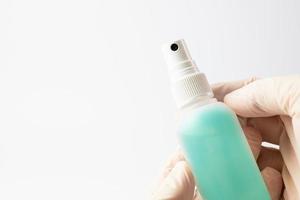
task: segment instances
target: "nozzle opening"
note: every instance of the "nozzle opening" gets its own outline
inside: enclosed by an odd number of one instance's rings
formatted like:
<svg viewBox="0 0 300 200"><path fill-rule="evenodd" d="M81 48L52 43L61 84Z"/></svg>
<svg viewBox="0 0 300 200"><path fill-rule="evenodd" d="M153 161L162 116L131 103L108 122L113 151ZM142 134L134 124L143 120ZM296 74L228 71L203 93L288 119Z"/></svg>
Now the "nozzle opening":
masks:
<svg viewBox="0 0 300 200"><path fill-rule="evenodd" d="M178 45L176 43L172 43L174 44L171 44L170 49L173 51L177 51L178 49Z"/></svg>

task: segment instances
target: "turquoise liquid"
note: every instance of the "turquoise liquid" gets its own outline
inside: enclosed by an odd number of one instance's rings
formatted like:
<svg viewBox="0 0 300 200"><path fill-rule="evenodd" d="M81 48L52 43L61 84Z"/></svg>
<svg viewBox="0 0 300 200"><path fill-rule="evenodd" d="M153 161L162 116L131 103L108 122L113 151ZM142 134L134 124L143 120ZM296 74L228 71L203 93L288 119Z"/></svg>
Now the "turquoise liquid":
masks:
<svg viewBox="0 0 300 200"><path fill-rule="evenodd" d="M179 136L186 158L193 172L198 189L203 199L208 200L270 200L269 194L246 139L234 112L229 109L225 104L218 102L199 107L187 114L180 125Z"/></svg>

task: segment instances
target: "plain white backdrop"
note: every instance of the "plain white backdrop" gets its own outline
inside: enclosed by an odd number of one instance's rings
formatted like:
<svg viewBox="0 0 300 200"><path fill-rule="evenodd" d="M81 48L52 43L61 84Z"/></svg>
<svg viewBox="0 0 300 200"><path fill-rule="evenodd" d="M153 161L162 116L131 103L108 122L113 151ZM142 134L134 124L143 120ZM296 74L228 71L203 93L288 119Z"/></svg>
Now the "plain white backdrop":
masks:
<svg viewBox="0 0 300 200"><path fill-rule="evenodd" d="M165 160L176 149L175 118L176 109L170 92L167 71L160 50L161 43L184 37L201 71L205 72L210 82L214 82L246 78L252 76L269 76L296 73L300 73L300 2L295 0L147 0L12 0L0 0L0 199L28 199L32 200L49 199L146 199L154 185L157 176Z"/></svg>

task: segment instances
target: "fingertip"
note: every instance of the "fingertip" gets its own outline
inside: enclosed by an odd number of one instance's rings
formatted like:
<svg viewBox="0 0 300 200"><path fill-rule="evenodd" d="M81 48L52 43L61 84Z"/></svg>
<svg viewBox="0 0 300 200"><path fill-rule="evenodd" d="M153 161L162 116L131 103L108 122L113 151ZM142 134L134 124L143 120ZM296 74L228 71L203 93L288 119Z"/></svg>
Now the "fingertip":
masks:
<svg viewBox="0 0 300 200"><path fill-rule="evenodd" d="M159 186L163 181L169 174L175 166L179 161L185 160L185 158L181 149L182 148L177 147L176 151L170 156L164 166L160 175L159 176L158 180Z"/></svg>
<svg viewBox="0 0 300 200"><path fill-rule="evenodd" d="M194 192L195 184L193 176L191 171L186 161L178 161L175 165L174 167L168 175L164 180L160 186L157 192L154 196L155 198L153 199L178 200L189 200L193 198Z"/></svg>
<svg viewBox="0 0 300 200"><path fill-rule="evenodd" d="M255 77L251 77L245 80L241 80L226 82L216 83L211 85L213 91L215 96L218 100L219 101L224 101L224 97L229 93L251 83L252 82L256 81L258 79Z"/></svg>
<svg viewBox="0 0 300 200"><path fill-rule="evenodd" d="M250 98L248 94L243 92L243 89L239 89L237 90L232 92L228 94L224 97L224 103L226 104L232 109L239 115L243 116L244 117L249 117L245 111L245 110L248 106L249 102L248 104L249 98Z"/></svg>
<svg viewBox="0 0 300 200"><path fill-rule="evenodd" d="M179 177L181 177L181 180L184 180L185 183L189 185L194 185L194 178L191 170L189 166L186 161L178 161L171 173L176 176Z"/></svg>
<svg viewBox="0 0 300 200"><path fill-rule="evenodd" d="M258 92L257 87L257 82L254 82L230 93L225 96L224 99L224 103L226 104L232 109L239 115L245 117L269 116L269 113L267 113L263 110L262 109L259 103L256 98Z"/></svg>

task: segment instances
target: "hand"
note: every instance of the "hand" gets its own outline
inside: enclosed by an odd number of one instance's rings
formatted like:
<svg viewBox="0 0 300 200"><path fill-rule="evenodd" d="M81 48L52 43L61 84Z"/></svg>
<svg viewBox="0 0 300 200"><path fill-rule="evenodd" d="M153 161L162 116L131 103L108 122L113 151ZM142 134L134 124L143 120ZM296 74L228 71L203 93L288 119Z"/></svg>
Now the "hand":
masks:
<svg viewBox="0 0 300 200"><path fill-rule="evenodd" d="M238 81L213 85L214 94L219 101L223 101L235 111L240 116L242 126L251 148L261 170L272 199L279 199L282 195L282 179L280 173L282 171L283 161L279 151L273 148L261 147L261 142L264 141L279 145L286 165L283 170L286 191L284 193L285 197L291 199L299 199L300 173L299 163L300 125L300 76L287 76L287 77L263 79L259 80L251 79L247 81ZM159 185L159 188L155 194L153 199L178 200L188 200L201 199L197 192L194 192L195 185L192 174L181 152L179 150L170 160L166 166Z"/></svg>

